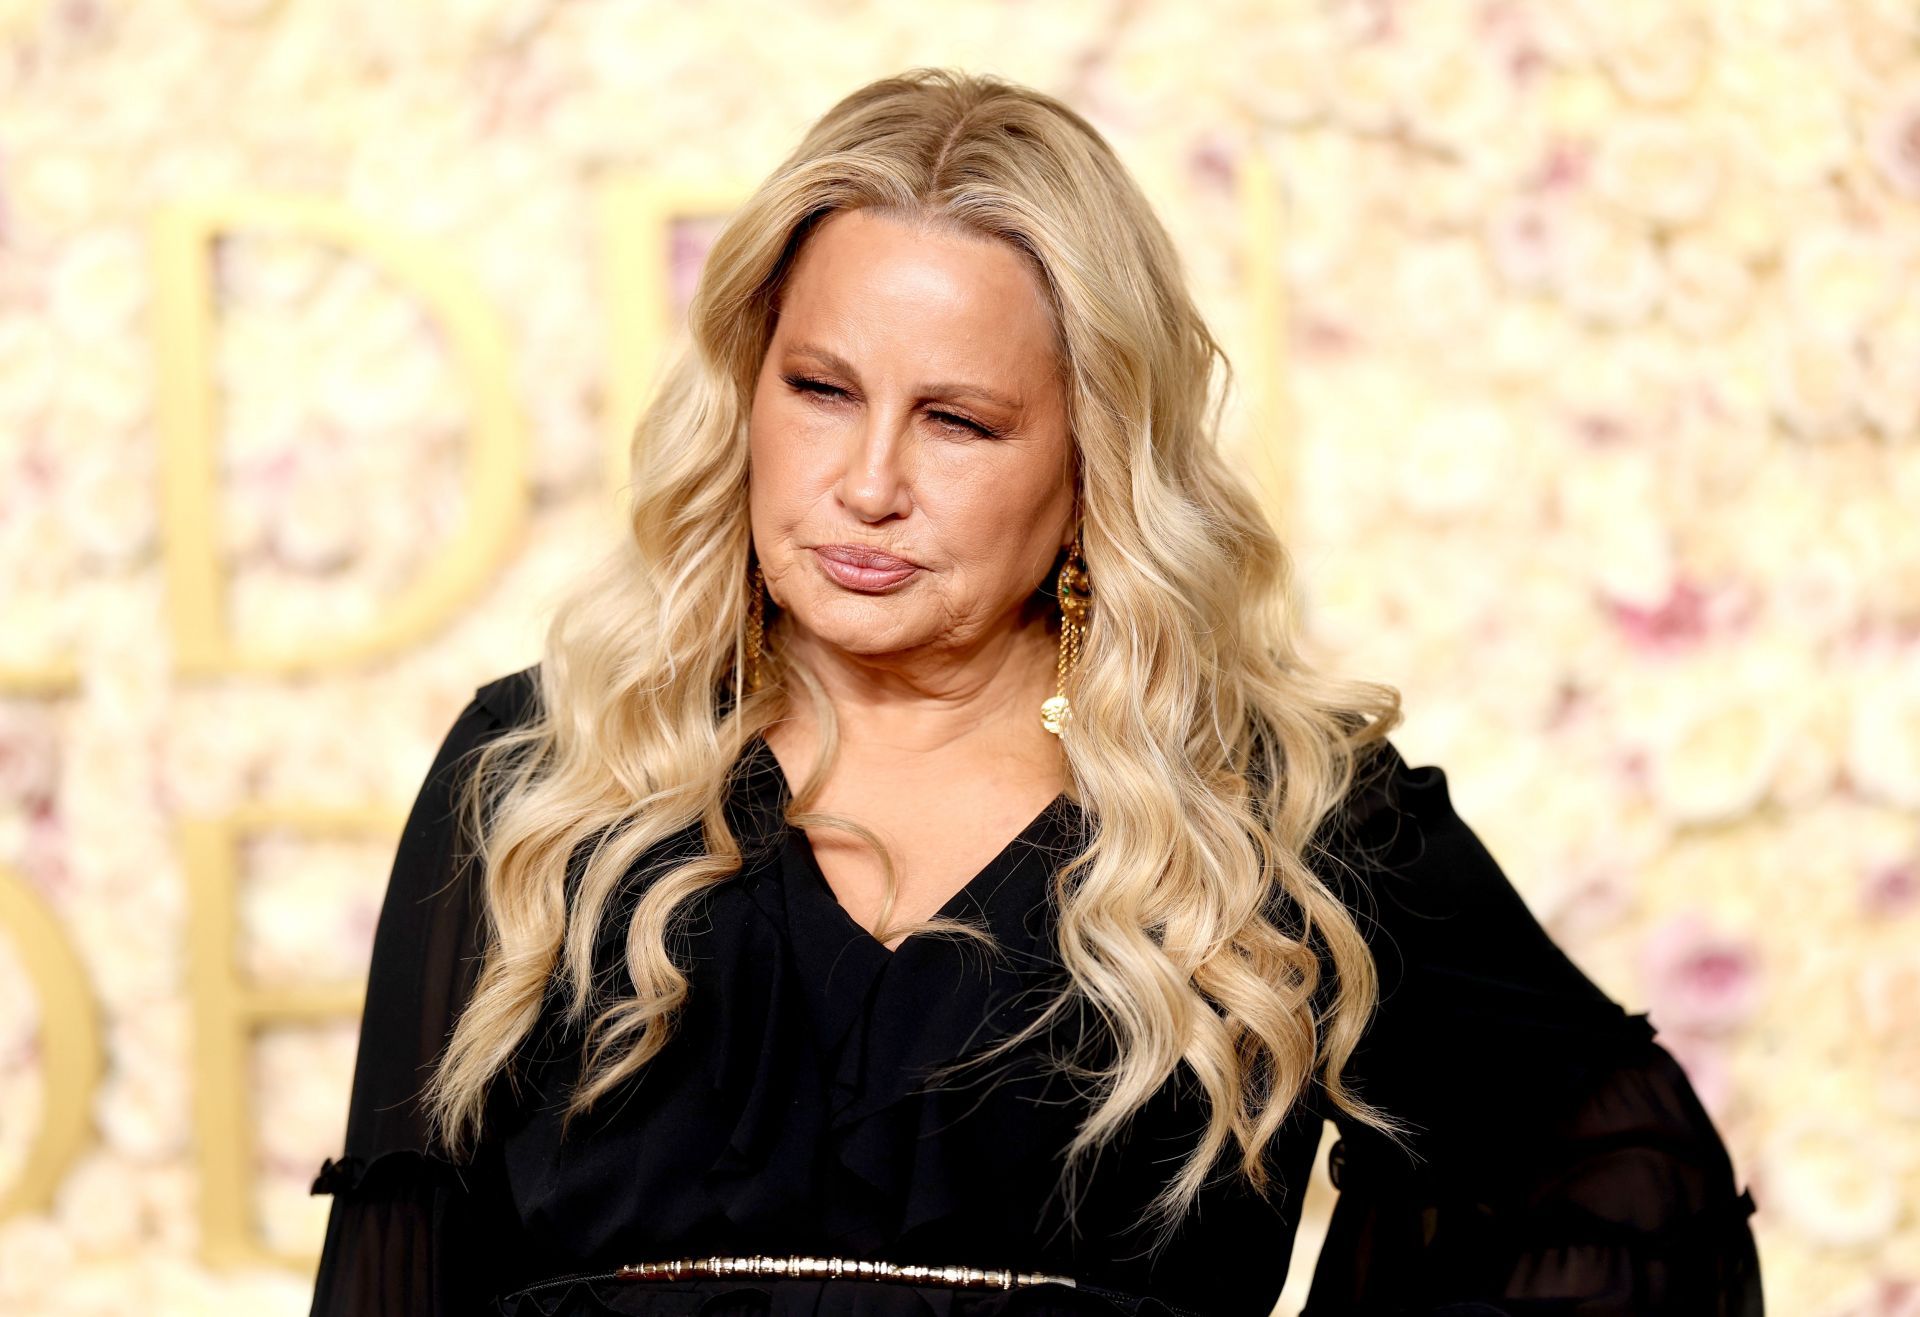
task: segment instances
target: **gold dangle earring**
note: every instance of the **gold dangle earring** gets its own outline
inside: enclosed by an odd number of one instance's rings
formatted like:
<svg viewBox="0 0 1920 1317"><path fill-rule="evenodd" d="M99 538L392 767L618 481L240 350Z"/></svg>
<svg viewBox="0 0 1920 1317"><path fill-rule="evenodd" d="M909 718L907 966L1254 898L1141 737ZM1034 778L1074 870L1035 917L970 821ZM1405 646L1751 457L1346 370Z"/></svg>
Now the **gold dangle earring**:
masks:
<svg viewBox="0 0 1920 1317"><path fill-rule="evenodd" d="M1058 575L1057 588L1061 611L1056 694L1041 703L1041 720L1046 730L1060 737L1072 713L1066 691L1067 676L1077 665L1090 605L1089 580L1080 560L1080 535L1077 531Z"/></svg>
<svg viewBox="0 0 1920 1317"><path fill-rule="evenodd" d="M746 688L749 694L759 690L764 683L765 658L763 642L764 638L764 615L766 595L761 567L756 563L751 574L751 591L746 642L746 659L747 663Z"/></svg>

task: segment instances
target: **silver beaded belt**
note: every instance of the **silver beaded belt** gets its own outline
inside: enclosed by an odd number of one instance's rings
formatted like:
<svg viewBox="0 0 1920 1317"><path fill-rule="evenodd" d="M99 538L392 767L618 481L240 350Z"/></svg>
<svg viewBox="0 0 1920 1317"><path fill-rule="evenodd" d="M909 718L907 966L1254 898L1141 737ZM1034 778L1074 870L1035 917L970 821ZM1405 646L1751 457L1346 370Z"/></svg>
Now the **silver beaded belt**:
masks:
<svg viewBox="0 0 1920 1317"><path fill-rule="evenodd" d="M969 1267L957 1265L935 1266L837 1257L752 1255L748 1256L714 1256L624 1264L614 1273L618 1279L677 1279L694 1276L776 1276L892 1280L913 1283L931 1283L968 1288L1010 1289L1021 1286L1053 1283L1076 1288L1074 1278L1043 1273Z"/></svg>

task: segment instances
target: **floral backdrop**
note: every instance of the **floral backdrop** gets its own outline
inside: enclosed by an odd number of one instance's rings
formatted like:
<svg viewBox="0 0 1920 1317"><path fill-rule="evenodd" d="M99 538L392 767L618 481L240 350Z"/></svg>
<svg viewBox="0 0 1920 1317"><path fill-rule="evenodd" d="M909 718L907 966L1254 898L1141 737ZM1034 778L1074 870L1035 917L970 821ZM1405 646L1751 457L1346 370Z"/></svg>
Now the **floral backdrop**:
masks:
<svg viewBox="0 0 1920 1317"><path fill-rule="evenodd" d="M871 78L921 63L998 72L1063 96L1108 135L1152 193L1236 362L1242 397L1229 442L1278 464L1312 643L1325 659L1403 689L1407 757L1446 766L1457 803L1553 934L1628 1009L1647 1010L1710 1108L1760 1209L1753 1219L1774 1312L1849 1317L1920 1313L1920 296L1920 9L1907 0L1377 0L880 4L835 0L668 5L514 0L4 0L0 22L0 867L42 900L82 964L105 1051L83 1142L49 1202L0 1221L0 1310L75 1313L304 1313L311 1277L299 1264L218 1265L203 1258L186 876L175 825L254 803L406 807L450 718L479 682L532 661L552 597L607 534L609 385L655 365L613 358L591 198L606 177L757 179L834 99ZM150 231L161 207L233 190L321 198L437 246L508 325L512 394L531 438L526 532L452 622L403 652L298 677L183 677L170 650ZM213 270L218 543L233 634L282 646L366 623L459 523L471 408L431 309L352 251L241 232L220 241ZM239 850L237 974L268 983L350 982L363 973L395 834L336 838L267 829ZM305 1190L341 1137L356 1020L340 1018L264 1028L247 1054L258 1164L248 1209L263 1246L312 1263L329 1203ZM23 1168L44 1122L45 1017L16 935L0 927L0 1187ZM682 301L711 223L692 216L665 262ZM1316 1233L1309 1222L1280 1311L1299 1303ZM1253 296L1260 252L1272 253L1277 303ZM1270 213L1244 204L1256 177L1277 191Z"/></svg>

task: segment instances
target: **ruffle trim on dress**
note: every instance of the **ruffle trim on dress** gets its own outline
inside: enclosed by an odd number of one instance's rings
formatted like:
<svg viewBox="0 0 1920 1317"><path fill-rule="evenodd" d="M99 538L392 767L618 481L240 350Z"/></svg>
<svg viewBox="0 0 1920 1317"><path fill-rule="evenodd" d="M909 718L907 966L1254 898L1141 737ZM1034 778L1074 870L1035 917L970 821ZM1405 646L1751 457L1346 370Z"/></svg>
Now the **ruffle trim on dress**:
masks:
<svg viewBox="0 0 1920 1317"><path fill-rule="evenodd" d="M455 1185L461 1184L461 1167L440 1157L413 1149L394 1149L370 1156L347 1154L324 1160L310 1188L310 1195L351 1193L405 1179Z"/></svg>
<svg viewBox="0 0 1920 1317"><path fill-rule="evenodd" d="M1442 1264L1448 1274L1510 1275L1510 1292L1469 1311L1531 1317L1563 1312L1565 1277L1592 1288L1607 1277L1611 1307L1591 1288L1595 1313L1694 1313L1755 1317L1759 1310L1759 1265L1747 1219L1757 1209L1751 1190L1738 1190L1725 1150L1677 1061L1654 1041L1657 1032L1647 1013L1623 1014L1617 1027L1594 1039L1589 1056L1557 1056L1550 1102L1510 1125L1511 1139L1483 1153L1461 1148L1450 1165L1411 1171L1389 1151L1364 1138L1341 1138L1329 1163L1341 1196L1321 1264L1326 1285L1365 1285L1368 1299L1381 1302L1366 1277L1425 1275ZM1305 1310L1310 1314L1346 1312L1361 1307L1351 1292L1335 1288Z"/></svg>

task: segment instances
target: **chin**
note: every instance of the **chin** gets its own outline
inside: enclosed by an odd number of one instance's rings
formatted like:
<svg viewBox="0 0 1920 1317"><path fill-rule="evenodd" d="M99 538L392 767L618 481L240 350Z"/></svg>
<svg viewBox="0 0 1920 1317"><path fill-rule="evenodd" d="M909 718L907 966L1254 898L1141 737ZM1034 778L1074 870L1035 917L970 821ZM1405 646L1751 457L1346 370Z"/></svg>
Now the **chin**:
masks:
<svg viewBox="0 0 1920 1317"><path fill-rule="evenodd" d="M791 610L792 619L802 628L822 641L848 653L865 654L889 652L919 642L909 638L917 633L918 610L905 611L890 597L843 594L836 598L821 599L817 595L806 600L801 607Z"/></svg>

